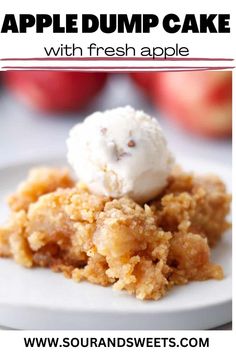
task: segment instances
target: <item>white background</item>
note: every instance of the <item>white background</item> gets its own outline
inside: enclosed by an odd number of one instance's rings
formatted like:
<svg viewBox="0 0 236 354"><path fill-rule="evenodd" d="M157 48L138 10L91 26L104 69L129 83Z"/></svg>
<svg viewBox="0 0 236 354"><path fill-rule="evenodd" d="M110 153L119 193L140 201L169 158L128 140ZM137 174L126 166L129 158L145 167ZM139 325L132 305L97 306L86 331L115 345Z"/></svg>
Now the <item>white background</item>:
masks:
<svg viewBox="0 0 236 354"><path fill-rule="evenodd" d="M24 0L18 1L9 0L1 3L0 22L1 24L5 13L29 13L33 14L40 13L46 13L50 14L61 13L62 23L66 13L77 13L80 20L82 13L91 13L97 15L101 13L125 13L129 14L140 13L154 13L160 18L160 22L167 13L176 13L182 21L186 13L194 13L198 19L199 13L230 13L231 17L230 23L231 33L217 34L212 33L202 34L182 33L170 34L166 33L160 24L148 34L119 34L115 33L109 34L105 34L100 31L89 34L74 33L76 34L52 34L52 28L47 28L44 34L35 34L35 28L30 29L28 34L0 34L0 58L15 57L45 57L43 46L56 46L67 43L68 44L74 43L85 47L93 41L102 46L114 46L123 45L127 43L138 48L145 46L172 46L178 43L182 46L188 47L190 51L190 57L222 57L235 58L235 45L233 45L233 36L235 25L235 17L232 11L233 1L205 1L169 0L164 2L150 1L129 1L125 0L113 1L101 1L89 0L81 2L79 1L47 1L43 0L37 2ZM1 66L5 66L12 63L2 61ZM166 65L166 62L158 62L158 66ZM61 67L69 63L60 62ZM168 62L168 65L179 65L175 63ZM120 65L127 65L127 62L123 63L119 62ZM194 65L191 62L185 65ZM141 63L134 63L132 65L138 65ZM99 64L104 64L109 65L109 62ZM25 63L19 62L20 66ZM214 65L220 64L215 61ZM113 61L111 65L115 65ZM195 64L199 65L199 61Z"/></svg>

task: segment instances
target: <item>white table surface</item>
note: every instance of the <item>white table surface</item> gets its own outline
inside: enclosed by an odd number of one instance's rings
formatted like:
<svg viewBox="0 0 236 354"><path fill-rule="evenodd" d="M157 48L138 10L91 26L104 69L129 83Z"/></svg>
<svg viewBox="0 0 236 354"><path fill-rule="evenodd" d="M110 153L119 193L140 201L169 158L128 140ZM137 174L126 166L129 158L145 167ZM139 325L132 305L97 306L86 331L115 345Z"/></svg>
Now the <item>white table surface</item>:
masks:
<svg viewBox="0 0 236 354"><path fill-rule="evenodd" d="M232 330L232 323L231 323L215 328L211 329L213 330ZM6 327L0 326L0 330L13 330L11 329Z"/></svg>
<svg viewBox="0 0 236 354"><path fill-rule="evenodd" d="M0 166L8 165L12 163L46 156L55 155L65 156L66 151L65 142L69 129L77 122L81 120L87 115L95 110L102 110L129 104L138 109L141 109L158 117L158 112L152 108L150 104L141 93L136 90L130 80L123 75L116 75L110 78L107 86L103 93L93 103L87 110L81 113L65 114L59 117L56 115L47 115L34 112L15 100L11 95L4 90L0 89ZM172 124L166 119L159 117L171 149L174 151L176 156L186 155L190 155L194 158L202 158L221 163L231 166L232 152L231 142L228 140L211 140L188 135L178 127ZM228 324L216 329L223 329L227 330L232 329L232 324ZM0 327L1 330L6 328Z"/></svg>

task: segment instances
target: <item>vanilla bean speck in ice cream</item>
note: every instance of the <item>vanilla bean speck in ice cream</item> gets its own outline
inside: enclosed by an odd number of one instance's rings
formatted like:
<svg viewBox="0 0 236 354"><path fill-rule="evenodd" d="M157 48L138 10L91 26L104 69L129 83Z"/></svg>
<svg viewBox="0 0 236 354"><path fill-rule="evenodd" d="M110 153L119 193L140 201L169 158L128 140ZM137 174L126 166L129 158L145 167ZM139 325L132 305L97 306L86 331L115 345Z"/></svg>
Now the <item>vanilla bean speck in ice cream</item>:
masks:
<svg viewBox="0 0 236 354"><path fill-rule="evenodd" d="M76 125L71 129L69 137L67 141L68 153L68 160L80 181L87 185L90 191L96 194L117 198L127 195L137 202L143 203L157 196L163 189L166 185L168 177L173 166L174 161L172 155L168 149L167 144L162 131L156 119L149 116L142 111L136 111L131 106L127 106L101 112L96 112L86 118L83 122Z"/></svg>

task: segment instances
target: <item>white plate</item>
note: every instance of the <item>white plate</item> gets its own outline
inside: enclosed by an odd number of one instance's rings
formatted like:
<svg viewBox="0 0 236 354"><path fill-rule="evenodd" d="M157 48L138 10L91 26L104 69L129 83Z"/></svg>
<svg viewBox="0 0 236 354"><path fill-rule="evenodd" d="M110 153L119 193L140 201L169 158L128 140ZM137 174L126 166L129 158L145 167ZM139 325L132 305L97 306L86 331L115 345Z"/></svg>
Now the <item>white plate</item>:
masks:
<svg viewBox="0 0 236 354"><path fill-rule="evenodd" d="M0 259L0 325L23 329L207 329L218 326L231 321L232 315L232 304L231 283L232 277L231 232L228 232L220 243L212 252L213 260L223 266L225 273L225 278L221 281L212 280L203 282L193 282L185 286L176 286L162 299L158 301L140 301L124 292L113 291L111 287L105 288L84 282L78 283L66 279L60 274L54 273L47 269L25 269L15 264L12 260ZM0 220L2 224L8 213L4 200L5 196L14 190L19 181L23 179L28 171L33 165L37 165L38 161L31 163L24 163L0 169ZM222 166L203 161L180 160L186 170L192 170L202 173L213 172L221 176L231 191L231 170ZM39 161L39 163L53 165L63 165L62 160L56 159Z"/></svg>

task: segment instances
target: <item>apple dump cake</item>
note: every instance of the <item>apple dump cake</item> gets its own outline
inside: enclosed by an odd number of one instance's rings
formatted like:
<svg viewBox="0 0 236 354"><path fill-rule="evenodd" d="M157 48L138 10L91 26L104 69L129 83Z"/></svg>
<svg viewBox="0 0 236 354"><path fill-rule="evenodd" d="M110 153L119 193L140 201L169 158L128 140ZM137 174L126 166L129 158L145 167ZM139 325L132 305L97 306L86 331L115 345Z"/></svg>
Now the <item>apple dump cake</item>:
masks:
<svg viewBox="0 0 236 354"><path fill-rule="evenodd" d="M220 265L211 262L211 249L219 240L229 225L226 219L230 206L230 196L226 191L224 183L216 176L202 176L184 172L181 168L174 166L174 160L168 150L158 123L142 113L137 119L137 112L127 107L119 110L119 124L115 122L114 111L106 111L105 115L111 114L111 121L95 116L88 125L90 132L86 134L85 122L74 128L68 141L69 159L78 177L78 181L71 178L69 170L61 168L38 167L30 172L28 177L8 200L11 213L8 223L0 229L0 256L13 258L18 263L28 268L37 266L50 268L55 271L63 272L65 276L76 281L86 280L92 283L107 286L113 284L115 289L124 290L140 299L160 299L172 286L196 280L223 279L223 271ZM152 136L152 128L158 130Z"/></svg>

